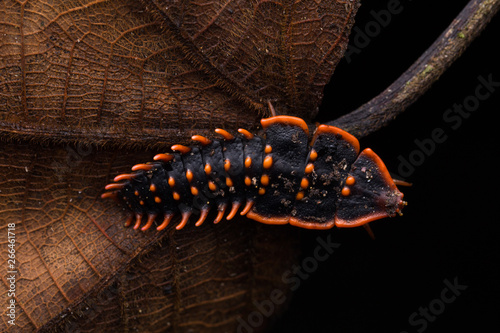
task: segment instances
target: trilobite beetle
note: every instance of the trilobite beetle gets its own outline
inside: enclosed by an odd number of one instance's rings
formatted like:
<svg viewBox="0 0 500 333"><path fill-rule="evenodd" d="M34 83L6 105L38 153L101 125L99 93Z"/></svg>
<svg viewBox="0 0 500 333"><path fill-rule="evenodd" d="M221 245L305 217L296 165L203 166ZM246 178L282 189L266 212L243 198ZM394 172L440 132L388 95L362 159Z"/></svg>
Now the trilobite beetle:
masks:
<svg viewBox="0 0 500 333"><path fill-rule="evenodd" d="M163 230L176 214L180 214L182 218L176 228L182 230L195 210L200 212L195 225L199 226L205 221L210 210L215 208L217 212L214 223L220 222L228 210L227 220L232 219L242 207L240 214L256 221L268 224L288 224L309 229L328 229L336 226L341 228L362 226L374 220L393 216L401 212L406 203L383 162L371 149L367 148L361 152L358 140L350 134L334 126L322 125L317 127L310 141L308 127L303 119L289 116L275 116L261 120L264 136L255 135L244 129L240 129L234 135L222 129L214 130L221 138L210 139L199 135L192 136L194 144L190 146L173 145L170 152L156 155L153 162L132 166L132 173L119 175L114 178L114 183L107 185L103 198L114 198L124 203L132 213L125 226L131 225L135 220L134 229L139 229L144 219L146 221L140 230L148 230L157 218L162 220L156 230Z"/></svg>

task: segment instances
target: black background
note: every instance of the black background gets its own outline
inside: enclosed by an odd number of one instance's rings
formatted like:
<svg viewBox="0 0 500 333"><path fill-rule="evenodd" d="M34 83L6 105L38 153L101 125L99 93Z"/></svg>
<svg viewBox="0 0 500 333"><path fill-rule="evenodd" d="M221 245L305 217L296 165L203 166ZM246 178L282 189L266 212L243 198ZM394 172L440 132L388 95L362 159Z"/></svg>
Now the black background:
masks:
<svg viewBox="0 0 500 333"><path fill-rule="evenodd" d="M500 236L499 219L496 210L500 205L497 189L500 177L497 145L498 117L500 110L500 88L454 130L443 118L443 114L456 103L461 104L467 96L474 95L479 76L487 77L491 74L494 81L500 82L500 18L498 14L482 34L426 94L387 127L374 134L360 140L362 148L370 147L382 158L395 178L403 178L415 184L410 188L401 188L409 204L402 217L377 221L371 225L377 239L371 240L363 228L331 230L331 240L342 245L326 261L320 262L316 271L303 279L286 312L278 316L271 332L430 332L482 332L498 326L500 286ZM389 25L381 30L359 54L354 54L349 63L345 60L340 63L326 92L318 121L324 122L356 108L381 92L415 61L447 27L468 1L441 1L419 1L401 0L402 12L392 17ZM429 139L435 128L442 128L448 139L438 145L408 177L397 177L401 157L407 158L418 148L414 141ZM451 303L446 304L443 311L433 319L413 326L408 318L420 308L438 304L446 279L468 287ZM386 9L388 1L364 1L356 19L356 25L362 29L374 18L369 12ZM325 232L304 230L304 257L312 256L318 237L326 238Z"/></svg>

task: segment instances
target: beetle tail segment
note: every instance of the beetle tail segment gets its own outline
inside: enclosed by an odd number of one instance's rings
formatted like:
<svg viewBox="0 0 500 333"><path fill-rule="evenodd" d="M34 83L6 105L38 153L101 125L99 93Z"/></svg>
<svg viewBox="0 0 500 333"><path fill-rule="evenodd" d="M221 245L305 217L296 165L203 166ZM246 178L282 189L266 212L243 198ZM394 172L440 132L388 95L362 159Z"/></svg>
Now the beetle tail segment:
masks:
<svg viewBox="0 0 500 333"><path fill-rule="evenodd" d="M398 189L383 162L371 149L366 148L358 157L352 166L347 179L342 190L335 218L335 225L338 227L357 227L378 219L395 216L397 214L401 214L401 210L408 204L403 200L403 194Z"/></svg>

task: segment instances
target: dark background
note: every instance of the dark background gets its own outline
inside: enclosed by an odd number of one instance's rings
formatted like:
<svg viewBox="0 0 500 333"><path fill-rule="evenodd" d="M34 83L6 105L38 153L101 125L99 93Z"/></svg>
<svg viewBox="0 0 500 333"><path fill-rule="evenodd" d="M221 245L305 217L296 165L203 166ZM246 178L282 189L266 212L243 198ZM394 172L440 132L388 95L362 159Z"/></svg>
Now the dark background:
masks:
<svg viewBox="0 0 500 333"><path fill-rule="evenodd" d="M496 210L499 206L497 189L500 177L497 145L498 117L500 110L500 88L455 130L443 120L443 114L456 103L461 104L467 96L474 95L480 75L486 78L491 74L495 82L500 82L499 50L500 18L498 14L487 28L462 56L420 100L387 127L374 134L360 140L362 148L370 147L382 158L394 177L403 178L414 184L411 188L401 188L409 204L402 217L377 221L371 224L377 239L371 240L363 228L331 230L332 241L342 244L326 261L320 262L317 270L301 283L286 312L279 316L270 332L409 332L477 332L490 331L489 326L498 327L500 286L500 237L499 219ZM390 84L420 56L452 21L468 1L446 1L446 6L438 7L436 1L420 1L400 0L403 12L393 16L390 23L358 54L353 55L350 62L342 60L325 92L325 99L320 111L319 121L323 122L354 109L378 94ZM435 128L441 128L447 137L446 142L436 144L435 148L408 177L397 176L401 157L407 158L418 148L414 141L429 139ZM356 25L363 29L373 18L369 11L386 9L388 1L364 1L356 20ZM439 300L445 287L445 279L468 287L452 302L439 309ZM312 256L318 237L326 238L325 232L304 230L304 257ZM428 308L431 303L442 313L412 325L408 318L422 307Z"/></svg>

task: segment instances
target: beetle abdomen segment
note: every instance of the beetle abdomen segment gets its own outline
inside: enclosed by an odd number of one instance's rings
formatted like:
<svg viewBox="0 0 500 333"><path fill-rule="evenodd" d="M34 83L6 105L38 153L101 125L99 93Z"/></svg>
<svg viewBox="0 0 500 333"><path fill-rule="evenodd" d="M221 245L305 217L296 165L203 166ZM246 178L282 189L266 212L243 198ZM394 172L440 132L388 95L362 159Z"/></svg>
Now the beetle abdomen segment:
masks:
<svg viewBox="0 0 500 333"><path fill-rule="evenodd" d="M327 229L333 227L336 208L336 204L339 199L343 183L352 164L355 160L359 152L359 144L356 138L346 132L331 126L321 125L317 129L313 138L312 147L307 159L304 178L308 184L302 188L297 196L291 218L290 223L297 226L314 229Z"/></svg>
<svg viewBox="0 0 500 333"><path fill-rule="evenodd" d="M250 218L264 223L275 224L287 224L289 219L304 172L304 166L308 150L308 136L306 123L297 118L283 116L271 118L263 123L266 135L264 153L262 161L262 173L260 179L259 195L253 208L247 215Z"/></svg>

